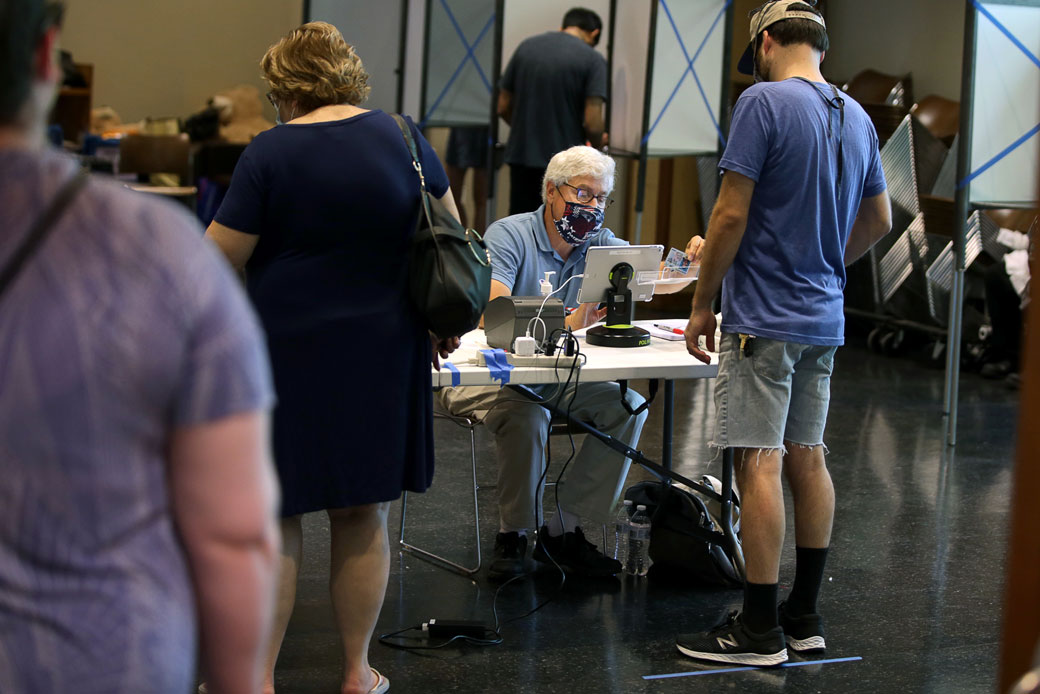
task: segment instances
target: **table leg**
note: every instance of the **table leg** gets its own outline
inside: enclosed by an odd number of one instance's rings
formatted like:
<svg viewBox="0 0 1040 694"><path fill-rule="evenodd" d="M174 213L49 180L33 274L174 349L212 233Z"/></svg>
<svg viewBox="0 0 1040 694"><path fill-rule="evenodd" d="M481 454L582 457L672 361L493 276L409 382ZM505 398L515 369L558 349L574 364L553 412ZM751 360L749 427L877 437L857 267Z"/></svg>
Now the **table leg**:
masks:
<svg viewBox="0 0 1040 694"><path fill-rule="evenodd" d="M661 463L664 468L671 470L672 466L673 419L674 411L674 380L665 380L662 444L662 458Z"/></svg>
<svg viewBox="0 0 1040 694"><path fill-rule="evenodd" d="M732 448L724 448L723 453L723 464L721 524L728 546L730 555L741 578L745 577L745 565L741 543L734 529L734 510L733 495L734 473L734 454Z"/></svg>

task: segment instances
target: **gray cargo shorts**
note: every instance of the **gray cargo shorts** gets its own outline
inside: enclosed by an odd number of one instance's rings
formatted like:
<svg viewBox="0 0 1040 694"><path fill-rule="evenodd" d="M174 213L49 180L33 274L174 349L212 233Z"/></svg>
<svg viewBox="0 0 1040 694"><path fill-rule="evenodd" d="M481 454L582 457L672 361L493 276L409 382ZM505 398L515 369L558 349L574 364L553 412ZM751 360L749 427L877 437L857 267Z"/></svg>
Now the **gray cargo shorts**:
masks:
<svg viewBox="0 0 1040 694"><path fill-rule="evenodd" d="M714 392L716 419L714 436L709 445L718 448L786 449L784 441L810 447L822 445L830 397L830 381L836 347L800 344L756 337L751 340L750 354L741 353L739 335L726 332L722 337L719 353L719 369Z"/></svg>

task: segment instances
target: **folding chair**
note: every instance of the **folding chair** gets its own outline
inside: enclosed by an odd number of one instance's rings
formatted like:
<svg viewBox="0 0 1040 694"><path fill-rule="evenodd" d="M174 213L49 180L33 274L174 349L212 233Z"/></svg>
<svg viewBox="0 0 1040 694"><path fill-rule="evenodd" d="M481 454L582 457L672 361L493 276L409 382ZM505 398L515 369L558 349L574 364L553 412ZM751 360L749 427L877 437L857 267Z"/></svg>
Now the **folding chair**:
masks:
<svg viewBox="0 0 1040 694"><path fill-rule="evenodd" d="M480 507L477 502L477 492L480 488L477 484L477 441L475 431L483 422L477 419L456 416L443 411L438 408L434 408L433 419L445 419L469 431L469 456L473 479L473 533L477 548L477 562L475 566L468 567L404 541L405 522L408 516L408 491L401 494L401 531L398 540L403 550L424 558L446 569L470 576L480 571L481 562L480 549Z"/></svg>

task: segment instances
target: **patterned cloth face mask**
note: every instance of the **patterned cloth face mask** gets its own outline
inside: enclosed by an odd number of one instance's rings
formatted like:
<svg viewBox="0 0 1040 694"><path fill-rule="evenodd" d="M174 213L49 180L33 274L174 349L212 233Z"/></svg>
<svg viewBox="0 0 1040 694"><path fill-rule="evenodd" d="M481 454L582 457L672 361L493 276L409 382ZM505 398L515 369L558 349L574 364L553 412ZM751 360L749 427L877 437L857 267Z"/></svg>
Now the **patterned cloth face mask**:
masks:
<svg viewBox="0 0 1040 694"><path fill-rule="evenodd" d="M601 228L604 218L604 210L599 207L583 205L578 203L566 201L566 205L562 218L554 220L555 227L563 240L572 246L577 247L582 245L587 241L589 236Z"/></svg>

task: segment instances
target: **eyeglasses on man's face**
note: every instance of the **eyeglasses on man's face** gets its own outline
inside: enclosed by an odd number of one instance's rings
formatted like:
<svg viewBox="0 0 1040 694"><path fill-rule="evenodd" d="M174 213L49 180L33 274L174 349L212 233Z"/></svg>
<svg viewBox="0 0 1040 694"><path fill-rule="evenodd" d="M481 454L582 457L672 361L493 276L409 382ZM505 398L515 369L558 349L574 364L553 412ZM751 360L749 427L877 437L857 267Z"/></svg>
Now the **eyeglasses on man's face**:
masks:
<svg viewBox="0 0 1040 694"><path fill-rule="evenodd" d="M597 195L592 193L589 189L581 187L574 186L568 183L561 184L571 189L575 192L575 197L578 202L585 205L592 204L594 200L596 205L605 209L609 207L613 204L614 200L605 193Z"/></svg>

